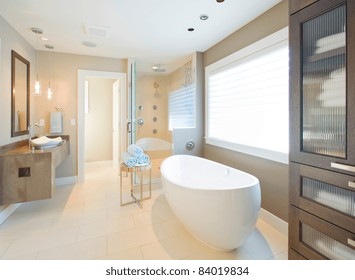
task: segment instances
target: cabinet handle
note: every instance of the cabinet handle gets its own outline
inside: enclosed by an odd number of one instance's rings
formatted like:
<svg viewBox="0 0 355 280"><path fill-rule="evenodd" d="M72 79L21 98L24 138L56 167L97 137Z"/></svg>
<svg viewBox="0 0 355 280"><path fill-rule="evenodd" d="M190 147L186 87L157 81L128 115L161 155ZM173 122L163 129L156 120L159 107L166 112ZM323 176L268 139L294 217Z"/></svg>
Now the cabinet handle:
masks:
<svg viewBox="0 0 355 280"><path fill-rule="evenodd" d="M355 189L355 182L349 181L348 184L348 186Z"/></svg>
<svg viewBox="0 0 355 280"><path fill-rule="evenodd" d="M331 165L331 167L347 171L354 172L355 172L355 166L352 166L338 163L332 162Z"/></svg>
<svg viewBox="0 0 355 280"><path fill-rule="evenodd" d="M348 244L354 247L355 247L355 240L354 240L350 238L348 238Z"/></svg>

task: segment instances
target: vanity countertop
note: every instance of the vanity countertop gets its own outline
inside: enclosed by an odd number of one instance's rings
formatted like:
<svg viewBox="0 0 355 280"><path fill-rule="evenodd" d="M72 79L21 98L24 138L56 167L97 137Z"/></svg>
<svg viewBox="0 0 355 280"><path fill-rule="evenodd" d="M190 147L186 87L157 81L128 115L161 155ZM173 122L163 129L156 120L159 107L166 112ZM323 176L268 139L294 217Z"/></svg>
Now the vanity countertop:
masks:
<svg viewBox="0 0 355 280"><path fill-rule="evenodd" d="M35 154L42 153L52 153L62 148L60 147L64 145L69 145L69 135L49 135L48 138L58 137L62 137L63 141L60 145L53 147L49 148L49 147L41 149L42 148L30 149L28 146L28 140L24 140L19 142L6 145L7 146L0 147L0 157L6 156L17 155Z"/></svg>
<svg viewBox="0 0 355 280"><path fill-rule="evenodd" d="M57 150L62 148L61 146L69 144L67 140L64 139L62 143L54 147L48 148L33 148L31 150L28 146L28 144L9 151L0 155L0 157L3 156L19 155L22 154L22 155L29 154L48 153L52 153L56 151Z"/></svg>

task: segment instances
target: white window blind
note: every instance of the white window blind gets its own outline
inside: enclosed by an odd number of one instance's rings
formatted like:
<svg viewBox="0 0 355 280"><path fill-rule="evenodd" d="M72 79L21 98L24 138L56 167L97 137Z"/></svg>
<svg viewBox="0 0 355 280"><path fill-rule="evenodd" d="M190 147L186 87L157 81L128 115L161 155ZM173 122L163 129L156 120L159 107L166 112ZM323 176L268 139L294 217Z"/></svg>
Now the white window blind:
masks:
<svg viewBox="0 0 355 280"><path fill-rule="evenodd" d="M169 93L168 101L169 123L169 130L176 128L195 128L195 85L190 85L181 88L175 91Z"/></svg>
<svg viewBox="0 0 355 280"><path fill-rule="evenodd" d="M244 49L233 56L206 69L207 93L206 106L207 118L207 143L287 163L288 159L288 65L288 47L287 32L283 31L281 35L275 34Z"/></svg>

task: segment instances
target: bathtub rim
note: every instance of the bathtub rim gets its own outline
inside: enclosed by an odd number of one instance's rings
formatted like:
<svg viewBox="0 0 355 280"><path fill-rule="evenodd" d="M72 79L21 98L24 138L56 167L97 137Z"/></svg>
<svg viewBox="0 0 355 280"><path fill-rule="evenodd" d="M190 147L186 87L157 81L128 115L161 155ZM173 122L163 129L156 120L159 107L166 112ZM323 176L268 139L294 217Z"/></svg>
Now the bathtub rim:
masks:
<svg viewBox="0 0 355 280"><path fill-rule="evenodd" d="M255 176L249 173L230 166L212 160L197 156L181 154L182 155L173 155L166 158L161 164L160 173L161 171L161 177L177 186L187 189L190 189L198 191L228 191L238 189L248 188L255 187L259 187L260 189L260 183L259 179ZM181 184L181 182L177 182L170 179L166 174L164 166L165 166L164 162L168 160L168 159L173 157L177 158L181 157L198 158L198 160L203 160L211 163L217 165L230 169L237 171L237 172L247 176L251 178L252 179L252 183L240 186L228 187L210 188L202 187L198 188L184 184Z"/></svg>

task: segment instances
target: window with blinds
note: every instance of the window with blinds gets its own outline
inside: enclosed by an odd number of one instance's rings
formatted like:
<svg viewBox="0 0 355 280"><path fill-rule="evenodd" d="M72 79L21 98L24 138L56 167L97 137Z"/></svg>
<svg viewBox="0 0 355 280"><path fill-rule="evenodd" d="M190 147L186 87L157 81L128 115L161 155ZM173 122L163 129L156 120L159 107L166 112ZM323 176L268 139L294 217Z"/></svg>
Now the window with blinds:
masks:
<svg viewBox="0 0 355 280"><path fill-rule="evenodd" d="M168 103L169 125L169 130L176 128L195 128L195 85L189 85L189 86L185 86L175 91L169 93L168 98Z"/></svg>
<svg viewBox="0 0 355 280"><path fill-rule="evenodd" d="M207 91L206 106L206 143L282 162L288 163L288 93L289 89L288 82L289 70L288 29L286 28L255 43L220 61L206 67L206 87Z"/></svg>

